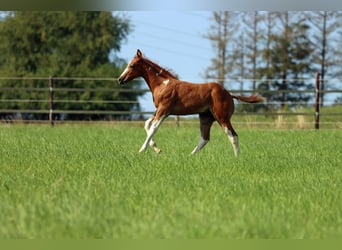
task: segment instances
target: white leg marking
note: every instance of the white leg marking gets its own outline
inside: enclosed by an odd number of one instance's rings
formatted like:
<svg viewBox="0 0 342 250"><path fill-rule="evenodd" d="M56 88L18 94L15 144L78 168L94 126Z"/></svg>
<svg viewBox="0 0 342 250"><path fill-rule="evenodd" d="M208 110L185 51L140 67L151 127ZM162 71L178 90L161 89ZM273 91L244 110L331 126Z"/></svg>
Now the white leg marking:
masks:
<svg viewBox="0 0 342 250"><path fill-rule="evenodd" d="M154 140L153 139L152 137L149 144L149 146L153 148L153 149L156 153L160 153L161 151L161 149L157 147L157 146ZM147 134L150 128L152 123L153 117L151 117L147 120L146 121L144 127L144 128L146 132Z"/></svg>
<svg viewBox="0 0 342 250"><path fill-rule="evenodd" d="M224 128L225 133L227 134L228 138L231 143L233 147L235 156L238 156L239 154L239 145L238 138L237 136L233 136L232 132L227 128Z"/></svg>
<svg viewBox="0 0 342 250"><path fill-rule="evenodd" d="M154 140L152 138L149 144L157 154L161 152L161 149L157 147L157 146Z"/></svg>
<svg viewBox="0 0 342 250"><path fill-rule="evenodd" d="M202 149L208 142L208 140L204 140L202 136L201 136L198 144L191 153L192 155L196 153Z"/></svg>
<svg viewBox="0 0 342 250"><path fill-rule="evenodd" d="M152 137L158 129L160 125L165 118L166 116L163 115L159 120L153 121L152 122L150 127L147 132L147 136L145 141L139 151L140 152L142 152L146 150L151 141Z"/></svg>
<svg viewBox="0 0 342 250"><path fill-rule="evenodd" d="M153 116L151 117L145 121L144 129L145 129L147 133L151 125L152 119L153 121Z"/></svg>

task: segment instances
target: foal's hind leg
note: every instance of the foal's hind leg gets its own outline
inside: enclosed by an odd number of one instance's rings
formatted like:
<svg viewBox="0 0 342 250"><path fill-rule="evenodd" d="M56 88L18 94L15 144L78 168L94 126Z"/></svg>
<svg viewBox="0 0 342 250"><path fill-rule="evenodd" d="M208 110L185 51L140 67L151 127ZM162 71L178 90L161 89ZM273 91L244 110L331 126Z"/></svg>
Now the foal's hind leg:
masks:
<svg viewBox="0 0 342 250"><path fill-rule="evenodd" d="M192 154L194 154L201 150L209 141L210 139L210 129L215 119L211 113L209 112L205 113L203 113L199 114L200 122L200 128L201 136L198 144L191 153Z"/></svg>
<svg viewBox="0 0 342 250"><path fill-rule="evenodd" d="M230 115L228 114L223 113L221 116L217 115L216 116L219 123L224 130L225 134L227 135L229 140L233 147L235 156L238 156L239 154L239 147L238 136L231 124L229 119ZM229 118L226 118L227 117Z"/></svg>
<svg viewBox="0 0 342 250"><path fill-rule="evenodd" d="M157 144L156 143L152 138L149 143L149 146L153 148L153 149L156 153L160 153L161 151L161 149L157 147ZM151 117L147 120L146 120L144 128L147 134L151 126L154 116L153 116Z"/></svg>
<svg viewBox="0 0 342 250"><path fill-rule="evenodd" d="M239 147L238 136L234 129L233 128L229 120L224 126L223 124L224 131L227 135L229 140L233 147L235 156L237 157L239 154Z"/></svg>
<svg viewBox="0 0 342 250"><path fill-rule="evenodd" d="M213 104L212 108L213 114L223 129L233 147L235 156L239 156L239 147L238 136L234 129L233 128L230 122L230 118L232 115L234 111L234 103L232 98L227 91L218 91L221 89L217 89L217 91L213 92L213 99L216 100Z"/></svg>

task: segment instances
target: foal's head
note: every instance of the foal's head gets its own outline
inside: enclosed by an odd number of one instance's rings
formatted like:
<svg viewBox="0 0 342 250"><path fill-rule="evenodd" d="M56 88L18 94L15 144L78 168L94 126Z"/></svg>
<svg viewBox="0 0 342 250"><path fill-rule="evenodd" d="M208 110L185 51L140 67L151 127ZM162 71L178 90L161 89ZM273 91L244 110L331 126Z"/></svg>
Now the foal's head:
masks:
<svg viewBox="0 0 342 250"><path fill-rule="evenodd" d="M144 77L144 74L154 74L155 76L162 77L168 79L172 78L173 79L178 79L177 75L171 71L161 67L155 63L144 57L143 58L142 52L138 49L136 54L134 57L123 72L118 79L118 80L120 84L124 84L138 77Z"/></svg>
<svg viewBox="0 0 342 250"><path fill-rule="evenodd" d="M142 52L138 49L136 54L129 64L128 64L126 68L122 73L118 79L118 80L120 84L124 84L138 77L142 76L143 72L142 71L141 63L142 59Z"/></svg>

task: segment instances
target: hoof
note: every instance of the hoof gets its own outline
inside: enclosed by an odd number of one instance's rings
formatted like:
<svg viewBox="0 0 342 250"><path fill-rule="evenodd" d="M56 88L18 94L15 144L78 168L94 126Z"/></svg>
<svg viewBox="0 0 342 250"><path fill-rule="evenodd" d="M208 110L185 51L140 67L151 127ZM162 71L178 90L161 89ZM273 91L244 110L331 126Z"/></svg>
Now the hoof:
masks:
<svg viewBox="0 0 342 250"><path fill-rule="evenodd" d="M157 148L154 149L154 150L157 154L161 153L161 149Z"/></svg>
<svg viewBox="0 0 342 250"><path fill-rule="evenodd" d="M147 148L141 148L139 151L139 153L143 153L146 149Z"/></svg>

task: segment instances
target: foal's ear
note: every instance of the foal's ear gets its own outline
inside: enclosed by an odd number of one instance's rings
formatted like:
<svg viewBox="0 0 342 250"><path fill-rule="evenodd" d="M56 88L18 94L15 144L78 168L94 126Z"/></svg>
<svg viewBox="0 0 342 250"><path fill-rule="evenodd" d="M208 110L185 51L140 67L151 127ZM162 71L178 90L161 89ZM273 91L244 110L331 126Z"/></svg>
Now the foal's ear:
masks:
<svg viewBox="0 0 342 250"><path fill-rule="evenodd" d="M142 53L138 48L137 53L137 55L138 57L142 57Z"/></svg>

